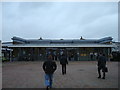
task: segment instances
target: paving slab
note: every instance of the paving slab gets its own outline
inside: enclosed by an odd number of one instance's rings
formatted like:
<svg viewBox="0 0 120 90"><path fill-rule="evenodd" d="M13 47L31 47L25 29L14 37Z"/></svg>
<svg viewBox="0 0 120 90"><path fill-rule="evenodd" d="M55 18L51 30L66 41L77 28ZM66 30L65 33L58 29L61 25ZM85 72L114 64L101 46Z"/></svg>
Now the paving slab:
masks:
<svg viewBox="0 0 120 90"><path fill-rule="evenodd" d="M67 66L67 73L66 75L62 75L61 70L61 66L59 62L57 60L57 69L55 73L54 72L53 83L53 87L56 88L118 88L118 62L107 62L107 64L109 72L107 73L106 74L106 79L98 79L97 76L98 76L97 69L97 62L95 61L71 61ZM23 62L4 62L2 65L2 87L5 88L45 88L44 77L44 72L42 68L43 63L42 61L38 61L30 62L32 61L27 62L21 61Z"/></svg>

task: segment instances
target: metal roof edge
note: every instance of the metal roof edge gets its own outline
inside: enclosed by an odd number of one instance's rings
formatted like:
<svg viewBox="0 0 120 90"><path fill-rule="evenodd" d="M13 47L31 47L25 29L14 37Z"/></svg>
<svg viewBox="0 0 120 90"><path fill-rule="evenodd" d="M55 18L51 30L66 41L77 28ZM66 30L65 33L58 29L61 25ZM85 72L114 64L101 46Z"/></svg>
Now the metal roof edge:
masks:
<svg viewBox="0 0 120 90"><path fill-rule="evenodd" d="M17 47L114 47L114 45L110 45L98 44L39 44L41 45L37 44L30 45L28 44L24 44L20 45L13 45L7 46L12 48Z"/></svg>

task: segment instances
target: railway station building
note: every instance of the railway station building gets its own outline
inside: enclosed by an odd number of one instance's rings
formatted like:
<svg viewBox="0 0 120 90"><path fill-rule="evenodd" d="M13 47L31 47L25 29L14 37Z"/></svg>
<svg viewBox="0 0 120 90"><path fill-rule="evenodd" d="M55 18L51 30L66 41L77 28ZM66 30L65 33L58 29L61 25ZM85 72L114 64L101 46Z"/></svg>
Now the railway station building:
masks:
<svg viewBox="0 0 120 90"><path fill-rule="evenodd" d="M18 37L13 37L12 40L12 42L3 42L2 45L2 56L10 60L11 61L37 61L46 60L46 58L49 54L53 56L53 60L59 60L61 55L64 53L69 61L84 61L96 60L96 58L99 53L104 53L108 58L108 56L111 52L112 46L113 48L112 39L113 39L112 37L108 37L97 39L83 39L82 37L78 39L44 39L41 38L37 39L26 39Z"/></svg>

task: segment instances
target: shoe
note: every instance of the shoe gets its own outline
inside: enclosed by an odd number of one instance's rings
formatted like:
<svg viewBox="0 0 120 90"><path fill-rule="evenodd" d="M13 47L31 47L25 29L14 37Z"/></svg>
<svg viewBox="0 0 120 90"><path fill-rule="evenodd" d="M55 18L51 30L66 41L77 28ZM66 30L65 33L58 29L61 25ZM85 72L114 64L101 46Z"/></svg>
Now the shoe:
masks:
<svg viewBox="0 0 120 90"><path fill-rule="evenodd" d="M53 86L50 86L50 90L52 87Z"/></svg>
<svg viewBox="0 0 120 90"><path fill-rule="evenodd" d="M101 76L97 77L100 78L101 78Z"/></svg>
<svg viewBox="0 0 120 90"><path fill-rule="evenodd" d="M48 87L47 85L46 90L49 90L49 86Z"/></svg>
<svg viewBox="0 0 120 90"><path fill-rule="evenodd" d="M102 79L105 79L105 77L102 77Z"/></svg>

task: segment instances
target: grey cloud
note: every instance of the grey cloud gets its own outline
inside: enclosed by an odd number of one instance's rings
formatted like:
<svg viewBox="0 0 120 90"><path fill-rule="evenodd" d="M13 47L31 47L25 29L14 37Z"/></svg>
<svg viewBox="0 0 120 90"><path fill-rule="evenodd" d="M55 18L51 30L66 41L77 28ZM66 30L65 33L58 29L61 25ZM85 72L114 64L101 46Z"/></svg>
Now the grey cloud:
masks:
<svg viewBox="0 0 120 90"><path fill-rule="evenodd" d="M2 40L2 3L0 1L0 40Z"/></svg>
<svg viewBox="0 0 120 90"><path fill-rule="evenodd" d="M117 33L118 29L117 27L119 26L116 24L117 18L117 14L113 14L115 15L110 15L102 17L97 20L89 25L86 25L84 29L85 32L87 32L87 35L85 35L93 38L97 37L95 38L99 37L98 38L100 37L111 36L115 39L113 40L117 40L118 34L117 36L118 31ZM111 22L107 23L109 22L107 21L113 21Z"/></svg>
<svg viewBox="0 0 120 90"><path fill-rule="evenodd" d="M117 39L116 35L117 31L117 15L116 17L117 12L116 7L117 9L117 3L92 3L86 2L88 3L84 3L78 2L80 3L70 2L50 2L52 3L46 2L42 2L36 3L31 2L27 3L23 2L21 3L4 3L3 8L3 16L4 14L3 21L3 39L4 41L8 40L15 35L18 36L26 38L38 38L41 36L44 38L80 38L80 36L83 36L87 38L99 38L104 37L110 35L113 37L115 37ZM106 31L99 34L98 33L99 30ZM114 28L115 32L112 31Z"/></svg>

